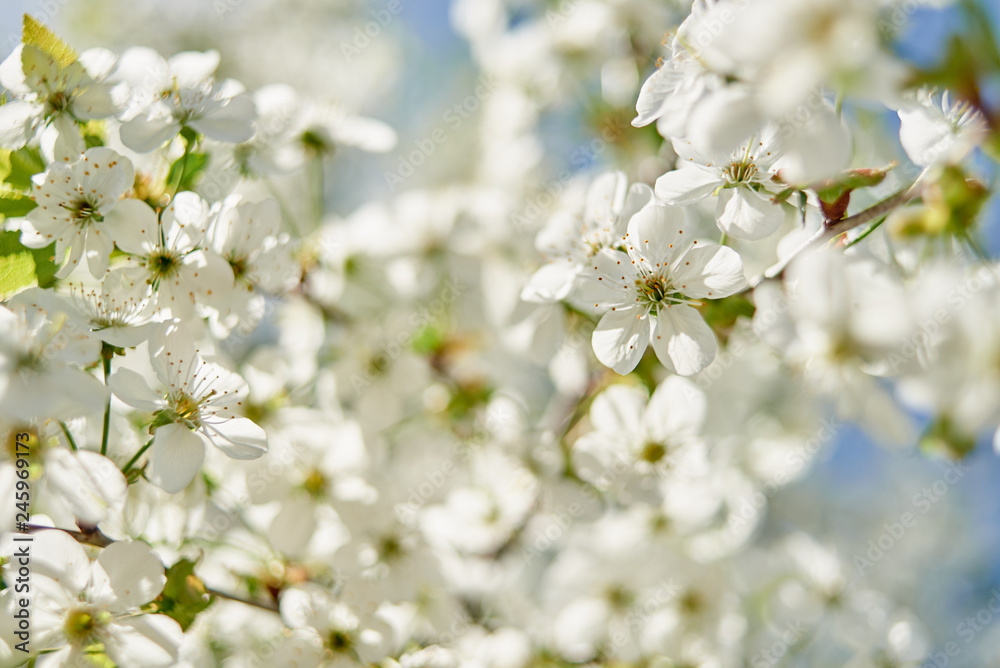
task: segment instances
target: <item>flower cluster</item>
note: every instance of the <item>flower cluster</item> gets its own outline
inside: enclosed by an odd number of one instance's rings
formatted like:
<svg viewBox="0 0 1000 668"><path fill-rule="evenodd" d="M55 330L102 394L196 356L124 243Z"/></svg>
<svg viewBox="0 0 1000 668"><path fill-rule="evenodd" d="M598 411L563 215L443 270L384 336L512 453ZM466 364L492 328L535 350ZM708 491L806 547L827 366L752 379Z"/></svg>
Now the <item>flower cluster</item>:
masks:
<svg viewBox="0 0 1000 668"><path fill-rule="evenodd" d="M426 139L400 143L390 125L351 111L389 100L383 84L410 75L390 30L397 12L369 13L342 3L214 3L240 29L219 31L217 50L189 52L180 13L148 3L111 0L100 5L146 47L78 51L28 15L20 43L0 67L0 498L23 499L24 509L0 505L0 666L335 666L520 668L598 666L922 665L951 639L924 602L941 594L898 575L936 569L949 584L960 566L940 563L935 545L974 546L974 528L956 520L954 485L984 432L1000 452L1000 284L981 221L992 192L981 166L1000 148L1000 113L974 91L973 71L922 70L892 49L911 2L856 0L453 0L450 18L480 76L474 93L450 107ZM878 497L839 497L816 482L841 432L856 427L891 450ZM32 533L31 642L18 635L18 533ZM570 108L588 135L585 147L562 151L551 133ZM922 458L948 462L944 474L918 468ZM289 34L273 25L278 5Z"/></svg>

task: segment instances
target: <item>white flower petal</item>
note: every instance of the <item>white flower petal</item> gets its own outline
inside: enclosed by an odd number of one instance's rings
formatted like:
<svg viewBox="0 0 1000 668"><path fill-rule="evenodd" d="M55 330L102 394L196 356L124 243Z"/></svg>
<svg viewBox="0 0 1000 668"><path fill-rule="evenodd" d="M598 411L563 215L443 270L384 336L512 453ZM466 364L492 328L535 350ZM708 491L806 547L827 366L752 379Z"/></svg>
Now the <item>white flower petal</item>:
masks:
<svg viewBox="0 0 1000 668"><path fill-rule="evenodd" d="M140 116L123 123L120 128L120 135L122 143L130 149L138 153L147 153L153 151L178 134L182 128L173 118L166 116L150 115L148 116Z"/></svg>
<svg viewBox="0 0 1000 668"><path fill-rule="evenodd" d="M707 399L703 391L688 379L677 376L668 376L657 388L650 399L645 411L644 418L647 429L653 438L662 441L672 438L697 436L704 424L707 412Z"/></svg>
<svg viewBox="0 0 1000 668"><path fill-rule="evenodd" d="M655 186L656 196L664 202L671 205L682 206L690 205L707 197L724 182L717 170L694 163L683 163L678 168L664 174L657 179Z"/></svg>
<svg viewBox="0 0 1000 668"><path fill-rule="evenodd" d="M163 564L146 543L139 541L128 542L118 541L103 549L93 567L93 579L89 594L92 600L106 606L114 612L127 612L138 608L152 600L161 592L166 582L166 578Z"/></svg>
<svg viewBox="0 0 1000 668"><path fill-rule="evenodd" d="M634 127L644 127L660 117L670 97L684 81L684 75L668 65L659 68L646 80L641 88L636 104L637 117L631 122Z"/></svg>
<svg viewBox="0 0 1000 668"><path fill-rule="evenodd" d="M31 93L31 89L27 85L24 73L22 54L25 48L25 44L18 44L6 59L0 64L0 85L15 95L22 97Z"/></svg>
<svg viewBox="0 0 1000 668"><path fill-rule="evenodd" d="M9 149L18 149L24 146L34 133L35 125L43 112L42 106L18 100L14 100L0 106L0 146Z"/></svg>
<svg viewBox="0 0 1000 668"><path fill-rule="evenodd" d="M85 590L91 576L91 562L82 546L65 532L53 529L37 532L33 538L31 564L32 576L44 576L58 583L73 596L77 596ZM16 562L8 562L5 568L9 569L17 566ZM14 579L9 572L5 579L13 583Z"/></svg>
<svg viewBox="0 0 1000 668"><path fill-rule="evenodd" d="M170 78L176 79L178 86L182 88L196 88L212 78L219 66L221 57L219 52L213 49L202 52L194 51L181 52L173 55L166 64Z"/></svg>
<svg viewBox="0 0 1000 668"><path fill-rule="evenodd" d="M633 260L642 261L651 269L671 264L673 259L679 256L687 243L683 235L686 218L683 209L665 205L652 205L644 208L632 217L628 224L626 247L628 254Z"/></svg>
<svg viewBox="0 0 1000 668"><path fill-rule="evenodd" d="M600 393L594 400L589 413L592 425L600 432L617 433L638 433L642 422L642 416L646 406L647 398L646 392L640 388L617 384Z"/></svg>
<svg viewBox="0 0 1000 668"><path fill-rule="evenodd" d="M250 460L260 458L267 450L267 437L265 431L252 421L246 418L234 418L226 420L207 422L203 427L213 444L233 459Z"/></svg>
<svg viewBox="0 0 1000 668"><path fill-rule="evenodd" d="M252 98L248 95L242 94L236 96L206 115L190 122L190 126L207 137L215 140L232 143L240 143L249 140L253 134L253 124L256 114L255 108Z"/></svg>
<svg viewBox="0 0 1000 668"><path fill-rule="evenodd" d="M720 229L734 238L746 240L758 240L768 236L779 228L785 217L781 206L770 202L767 194L759 194L745 187L739 186L734 188L725 188L720 192L717 207L717 221Z"/></svg>
<svg viewBox="0 0 1000 668"><path fill-rule="evenodd" d="M765 119L757 107L749 90L736 86L727 86L711 94L703 100L692 110L688 134L694 144L713 154L729 152L737 147L739 143L758 132L765 123Z"/></svg>
<svg viewBox="0 0 1000 668"><path fill-rule="evenodd" d="M140 665L155 668L165 668L176 664L180 645L183 640L183 632L178 622L165 615L155 614L124 618L116 621L116 632L109 639L105 640L105 650L111 659L119 666Z"/></svg>
<svg viewBox="0 0 1000 668"><path fill-rule="evenodd" d="M152 483L169 493L176 493L182 490L194 479L201 467L205 457L205 446L202 438L183 425L169 424L157 428L150 452L149 478Z"/></svg>
<svg viewBox="0 0 1000 668"><path fill-rule="evenodd" d="M545 265L536 271L531 277L521 293L521 300L537 303L547 303L559 301L567 297L581 268L577 264L566 261L557 261Z"/></svg>
<svg viewBox="0 0 1000 668"><path fill-rule="evenodd" d="M634 300L633 294L636 271L629 256L619 251L605 249L589 259L589 263L584 266L577 286L580 299L584 304L594 304L594 308L610 308L611 306L628 305Z"/></svg>
<svg viewBox="0 0 1000 668"><path fill-rule="evenodd" d="M162 396L153 390L140 374L130 369L120 368L111 375L108 384L115 396L126 404L143 411L154 412L161 409L166 405Z"/></svg>
<svg viewBox="0 0 1000 668"><path fill-rule="evenodd" d="M359 116L344 116L337 121L329 125L328 132L334 141L343 145L355 147L368 152L383 153L390 151L396 146L397 138L395 130L387 124L377 120Z"/></svg>
<svg viewBox="0 0 1000 668"><path fill-rule="evenodd" d="M696 374L705 368L714 360L717 350L717 342L714 334L697 311L692 307L685 305L676 305L660 309L656 317L656 323L653 333L652 344L658 358L665 367L680 375L688 376Z"/></svg>
<svg viewBox="0 0 1000 668"><path fill-rule="evenodd" d="M639 362L649 342L650 330L649 318L644 307L633 306L610 311L603 316L592 336L592 347L599 361L622 375L631 372Z"/></svg>
<svg viewBox="0 0 1000 668"><path fill-rule="evenodd" d="M673 285L684 295L691 298L719 298L731 295L745 288L746 282L742 261L738 253L731 248L714 244L707 244L703 246L694 246L679 261L673 273Z"/></svg>
<svg viewBox="0 0 1000 668"><path fill-rule="evenodd" d="M94 452L83 450L76 452L56 448L46 458L46 485L66 505L82 526L96 526L105 519L110 509L120 507L124 504L127 491L127 482L119 469L110 459Z"/></svg>
<svg viewBox="0 0 1000 668"><path fill-rule="evenodd" d="M589 226L611 229L614 225L618 214L623 208L628 189L628 180L624 173L619 171L606 173L596 178L587 191L584 212L584 221Z"/></svg>
<svg viewBox="0 0 1000 668"><path fill-rule="evenodd" d="M157 216L152 208L145 202L133 199L127 199L119 202L106 216L103 226L111 236L115 244L124 252L146 257L159 245Z"/></svg>

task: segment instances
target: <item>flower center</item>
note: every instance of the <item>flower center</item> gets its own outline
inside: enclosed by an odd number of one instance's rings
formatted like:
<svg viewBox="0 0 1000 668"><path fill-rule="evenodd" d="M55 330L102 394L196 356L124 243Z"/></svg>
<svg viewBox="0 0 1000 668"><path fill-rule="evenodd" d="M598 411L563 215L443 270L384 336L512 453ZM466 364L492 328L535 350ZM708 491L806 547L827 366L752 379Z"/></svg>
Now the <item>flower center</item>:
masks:
<svg viewBox="0 0 1000 668"><path fill-rule="evenodd" d="M197 429L201 427L201 405L215 393L213 391L199 401L195 399L187 393L183 392L168 396L167 399L171 406L170 410L162 411L164 424L178 422L186 424L190 429Z"/></svg>
<svg viewBox="0 0 1000 668"><path fill-rule="evenodd" d="M733 161L724 171L727 180L731 183L748 183L753 181L758 174L758 169L754 162L745 160L743 161Z"/></svg>
<svg viewBox="0 0 1000 668"><path fill-rule="evenodd" d="M634 602L635 597L630 591L623 586L619 585L610 585L605 592L606 599L612 608L619 611L628 609Z"/></svg>
<svg viewBox="0 0 1000 668"><path fill-rule="evenodd" d="M178 255L169 251L161 250L155 252L148 257L148 266L155 280L171 278L178 273L181 264Z"/></svg>
<svg viewBox="0 0 1000 668"><path fill-rule="evenodd" d="M326 488L327 482L326 478L320 471L313 469L306 477L303 482L303 486L306 492L311 496L315 498L321 496Z"/></svg>
<svg viewBox="0 0 1000 668"><path fill-rule="evenodd" d="M70 99L65 91L59 90L51 93L47 99L47 102L51 110L51 113L56 114L69 108Z"/></svg>
<svg viewBox="0 0 1000 668"><path fill-rule="evenodd" d="M332 630L329 634L326 640L326 645L329 650L336 654L341 654L348 653L352 650L353 644L353 640L351 636L347 631L339 630Z"/></svg>
<svg viewBox="0 0 1000 668"><path fill-rule="evenodd" d="M391 534L382 537L379 542L378 549L379 554L382 560L388 562L400 557L404 555L404 550L403 546L397 537Z"/></svg>
<svg viewBox="0 0 1000 668"><path fill-rule="evenodd" d="M640 299L651 304L655 304L665 300L672 291L672 287L668 277L658 273L656 274L642 276L636 279L635 283Z"/></svg>
<svg viewBox="0 0 1000 668"><path fill-rule="evenodd" d="M82 198L72 203L66 203L61 205L70 212L75 222L82 227L94 222L100 222L104 218L97 213L96 205L86 198Z"/></svg>
<svg viewBox="0 0 1000 668"><path fill-rule="evenodd" d="M97 613L90 608L71 608L65 618L63 629L71 643L85 643L107 623L109 615L105 613Z"/></svg>
<svg viewBox="0 0 1000 668"><path fill-rule="evenodd" d="M248 271L248 258L231 256L228 260L233 272L235 278L238 282L245 277Z"/></svg>
<svg viewBox="0 0 1000 668"><path fill-rule="evenodd" d="M663 306L668 307L675 304L682 304L700 306L700 302L689 299L674 286L667 269L662 269L651 271L644 266L635 281L636 295L636 302L649 308Z"/></svg>
<svg viewBox="0 0 1000 668"><path fill-rule="evenodd" d="M679 606L682 613L689 617L693 617L697 616L705 610L706 606L703 597L697 591L688 591L679 599Z"/></svg>
<svg viewBox="0 0 1000 668"><path fill-rule="evenodd" d="M325 136L317 129L308 129L302 133L299 139L306 150L316 155L321 155L332 152L333 148Z"/></svg>
<svg viewBox="0 0 1000 668"><path fill-rule="evenodd" d="M45 368L45 358L40 350L31 349L22 353L16 360L15 368L21 372L42 372Z"/></svg>
<svg viewBox="0 0 1000 668"><path fill-rule="evenodd" d="M665 445L661 443L651 442L647 442L643 447L639 454L639 459L650 464L654 464L662 460L667 453L667 449Z"/></svg>

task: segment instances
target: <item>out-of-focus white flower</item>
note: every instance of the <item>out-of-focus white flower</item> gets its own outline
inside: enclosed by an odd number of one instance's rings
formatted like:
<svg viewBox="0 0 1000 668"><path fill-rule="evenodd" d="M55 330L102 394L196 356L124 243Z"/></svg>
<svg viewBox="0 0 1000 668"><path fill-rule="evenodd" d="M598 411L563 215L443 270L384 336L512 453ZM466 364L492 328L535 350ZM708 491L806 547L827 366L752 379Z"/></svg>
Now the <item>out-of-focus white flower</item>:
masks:
<svg viewBox="0 0 1000 668"><path fill-rule="evenodd" d="M574 472L602 491L613 490L615 494L631 501L644 498L658 501L655 495L659 492L657 480L675 472L683 477L687 466L698 466L697 460L704 456L705 444L700 434L705 419L706 401L704 394L689 380L672 375L661 383L648 401L646 392L638 388L615 384L597 396L591 407L590 416L594 431L585 434L574 443L572 453Z"/></svg>
<svg viewBox="0 0 1000 668"><path fill-rule="evenodd" d="M923 89L916 94L914 102L899 109L901 143L909 158L917 165L927 167L934 164L959 162L987 137L988 126L981 112L962 100L952 101L948 90L939 97L931 89Z"/></svg>
<svg viewBox="0 0 1000 668"><path fill-rule="evenodd" d="M114 77L132 85L132 99L120 129L122 142L129 148L139 153L150 152L176 136L186 126L212 139L237 144L252 137L255 112L253 100L234 80L216 81L213 76L219 64L219 55L217 51L179 53L166 60L152 49L137 47L126 50L122 55Z"/></svg>
<svg viewBox="0 0 1000 668"><path fill-rule="evenodd" d="M68 64L58 62L49 54L34 45L20 44L0 65L0 84L16 98L0 106L0 145L12 149L21 148L32 139L40 128L50 128L55 137L42 143L51 146L51 157L61 162L66 159L74 159L85 150L84 141L76 125L77 121L108 118L118 113L122 101L114 89L114 84L102 81L115 57L105 49L95 49L85 52Z"/></svg>
<svg viewBox="0 0 1000 668"><path fill-rule="evenodd" d="M776 119L809 104L809 97L822 87L845 90L879 99L892 99L906 77L905 70L881 46L879 4L862 0L764 0L741 4L736 20L729 22L713 42L732 62L738 64L738 76L752 86L754 98L768 117Z"/></svg>
<svg viewBox="0 0 1000 668"><path fill-rule="evenodd" d="M420 523L432 544L448 545L473 554L486 554L499 548L511 535L523 521L535 500L537 492L537 481L529 470L511 457L494 448L475 454L473 462L474 484L452 490L444 504L427 507L423 512Z"/></svg>
<svg viewBox="0 0 1000 668"><path fill-rule="evenodd" d="M727 75L732 75L733 64L715 41L723 17L741 9L735 3L697 0L693 4L691 13L678 28L677 33L667 46L668 55L643 85L636 104L637 117L631 122L633 126L642 127L656 121L658 133L667 138L695 136L712 141L712 148L731 149L726 143L734 143L754 132L761 119L754 109L748 92L742 86L726 86Z"/></svg>
<svg viewBox="0 0 1000 668"><path fill-rule="evenodd" d="M108 396L107 390L95 377L78 367L96 363L100 350L100 342L90 336L89 330L76 330L69 319L58 313L49 315L36 309L27 310L15 307L14 311L0 305L0 415L12 420L98 414L102 411Z"/></svg>
<svg viewBox="0 0 1000 668"><path fill-rule="evenodd" d="M583 271L588 260L602 249L620 247L627 223L631 217L653 200L652 191L644 184L633 184L630 188L626 176L619 171L600 175L588 189L582 221L575 215L565 212L557 213L536 237L536 249L553 260L534 273L522 292L522 299L534 302L558 301L569 296L575 280Z"/></svg>
<svg viewBox="0 0 1000 668"><path fill-rule="evenodd" d="M910 432L908 420L876 378L893 364L893 356L903 355L906 334L913 323L902 287L886 269L870 258L847 258L837 252L815 252L796 259L788 269L786 283L790 287L789 296L780 295L776 286L765 284L755 290L757 313L770 314L766 325L762 315L755 320L755 330L762 339L803 370L807 379L836 400L841 415L861 422L873 430L878 437L890 442L905 442ZM787 300L787 307L779 304L780 300Z"/></svg>
<svg viewBox="0 0 1000 668"><path fill-rule="evenodd" d="M280 234L280 211L275 200L252 203L240 200L239 196L231 196L222 203L211 225L206 240L206 245L229 264L234 278L231 295L222 309L222 319L234 325L238 322L254 323L262 316L264 293L278 294L295 286L300 278L300 270L291 257L287 234Z"/></svg>
<svg viewBox="0 0 1000 668"><path fill-rule="evenodd" d="M337 668L355 665L359 662L366 664L379 662L387 656L391 641L391 628L382 620L373 614L351 606L347 600L340 600L324 588L308 585L290 589L283 594L280 601L281 618L296 632L276 650L276 659L281 665Z"/></svg>
<svg viewBox="0 0 1000 668"><path fill-rule="evenodd" d="M258 115L253 137L235 147L233 157L244 174L268 176L288 172L302 167L311 157L329 155L343 147L356 148L367 152L386 153L396 146L397 135L389 125L374 119L354 114L344 105L335 103L323 104L303 96L293 88L284 84L274 84L260 88L252 94Z"/></svg>

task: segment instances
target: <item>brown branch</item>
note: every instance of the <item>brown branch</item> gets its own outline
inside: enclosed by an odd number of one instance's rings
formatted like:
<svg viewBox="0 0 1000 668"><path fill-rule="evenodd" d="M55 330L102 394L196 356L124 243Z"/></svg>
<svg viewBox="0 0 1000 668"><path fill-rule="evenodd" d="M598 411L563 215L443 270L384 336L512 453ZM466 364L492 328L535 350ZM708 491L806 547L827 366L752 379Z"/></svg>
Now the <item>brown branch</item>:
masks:
<svg viewBox="0 0 1000 668"><path fill-rule="evenodd" d="M28 524L25 531L32 534L47 530L62 531L75 539L78 543L103 548L117 542L104 534L98 527L88 531L80 531L55 527ZM241 603L278 614L279 610L277 603L273 601L257 601L240 597L205 585L205 591L214 597Z"/></svg>
<svg viewBox="0 0 1000 668"><path fill-rule="evenodd" d="M850 230L878 219L894 209L915 199L920 193L920 182L919 180L907 188L896 193L865 210L847 218L834 221L827 220L817 232L788 255L770 267L761 275L750 281L748 286L752 289L760 284L763 280L779 276L793 259L810 248L820 245Z"/></svg>
<svg viewBox="0 0 1000 668"><path fill-rule="evenodd" d="M88 531L81 531L30 524L26 524L25 532L32 534L47 530L56 530L61 531L71 536L79 543L102 548L109 546L116 541L107 536L98 528Z"/></svg>
<svg viewBox="0 0 1000 668"><path fill-rule="evenodd" d="M233 594L227 593L211 587L206 586L205 591L213 596L227 600L241 603L261 609L277 613L279 612L279 608L276 602L272 601L259 601L247 599Z"/></svg>

